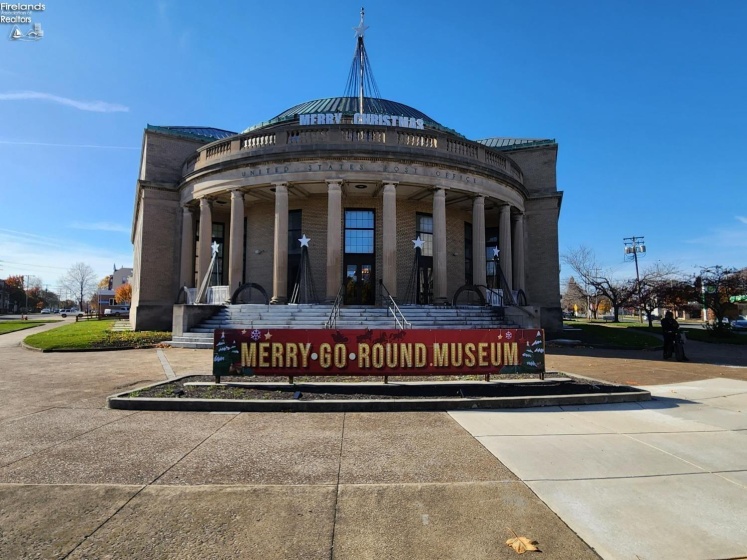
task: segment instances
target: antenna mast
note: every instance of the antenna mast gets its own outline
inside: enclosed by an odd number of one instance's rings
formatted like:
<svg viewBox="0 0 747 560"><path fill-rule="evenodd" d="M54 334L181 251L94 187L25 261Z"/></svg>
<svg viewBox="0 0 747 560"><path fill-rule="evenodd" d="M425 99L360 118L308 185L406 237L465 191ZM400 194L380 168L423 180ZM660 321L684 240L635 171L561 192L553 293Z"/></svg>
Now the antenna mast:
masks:
<svg viewBox="0 0 747 560"><path fill-rule="evenodd" d="M357 98L357 112L363 115L365 106L364 101L368 91L368 97L380 98L379 90L373 77L373 73L367 55L364 43L364 37L365 31L369 28L365 24L365 15L364 8L361 8L360 15L360 22L358 26L353 28L357 39L355 52L346 87L346 96L349 97Z"/></svg>

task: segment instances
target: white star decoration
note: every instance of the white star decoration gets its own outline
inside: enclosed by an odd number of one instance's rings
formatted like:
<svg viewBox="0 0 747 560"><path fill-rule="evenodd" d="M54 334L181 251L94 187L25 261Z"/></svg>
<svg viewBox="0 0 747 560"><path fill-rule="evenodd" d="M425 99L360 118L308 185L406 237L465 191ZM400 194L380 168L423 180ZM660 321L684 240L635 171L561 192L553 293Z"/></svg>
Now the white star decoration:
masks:
<svg viewBox="0 0 747 560"><path fill-rule="evenodd" d="M500 251L497 247L494 247L493 250L493 257L498 259Z"/></svg>
<svg viewBox="0 0 747 560"><path fill-rule="evenodd" d="M358 27L354 27L353 30L356 32L355 37L364 37L365 30L369 27L364 25L364 12L362 8L361 13L361 17L360 22Z"/></svg>
<svg viewBox="0 0 747 560"><path fill-rule="evenodd" d="M219 244L215 241L214 240L211 246L212 252L212 256L214 256L218 253L219 249Z"/></svg>
<svg viewBox="0 0 747 560"><path fill-rule="evenodd" d="M299 238L298 241L300 242L300 246L303 247L308 247L311 239L309 238L304 234L303 234L302 238Z"/></svg>
<svg viewBox="0 0 747 560"><path fill-rule="evenodd" d="M424 242L419 235L417 239L412 241L414 244L414 248L417 249L423 249Z"/></svg>

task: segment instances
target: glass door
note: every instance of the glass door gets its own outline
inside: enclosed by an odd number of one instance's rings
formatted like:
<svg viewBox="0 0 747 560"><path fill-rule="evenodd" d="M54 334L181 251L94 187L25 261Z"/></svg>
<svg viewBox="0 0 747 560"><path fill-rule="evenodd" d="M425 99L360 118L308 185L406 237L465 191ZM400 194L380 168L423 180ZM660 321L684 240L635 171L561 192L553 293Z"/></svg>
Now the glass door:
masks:
<svg viewBox="0 0 747 560"><path fill-rule="evenodd" d="M373 264L369 262L365 262L351 263L349 257L345 267L346 272L344 298L343 304L348 305L375 305L375 287L373 269Z"/></svg>

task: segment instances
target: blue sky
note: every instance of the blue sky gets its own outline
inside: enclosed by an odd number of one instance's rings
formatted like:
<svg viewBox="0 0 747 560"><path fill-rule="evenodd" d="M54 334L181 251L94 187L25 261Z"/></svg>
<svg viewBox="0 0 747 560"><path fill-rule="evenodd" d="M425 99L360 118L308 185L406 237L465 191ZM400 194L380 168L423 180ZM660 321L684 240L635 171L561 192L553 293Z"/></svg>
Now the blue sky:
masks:
<svg viewBox="0 0 747 560"><path fill-rule="evenodd" d="M552 1L394 2L381 0L366 2L366 45L382 97L413 106L471 139L495 136L553 138L559 143L558 187L565 192L559 224L561 254L584 244L595 251L601 264L633 277L634 265L623 261L623 237L645 236L647 255L642 264L673 263L689 275L702 265L747 266L747 161L743 145L747 122L747 1ZM355 44L353 28L358 23L360 2L232 1L193 3L173 0L114 2L48 0L45 11L32 16L45 30L42 40L25 42L8 40L13 25L0 24L0 274L31 274L53 289L72 263L86 261L102 278L113 267L132 266L131 224L142 133L146 124L212 126L238 132L306 100L343 95Z"/></svg>

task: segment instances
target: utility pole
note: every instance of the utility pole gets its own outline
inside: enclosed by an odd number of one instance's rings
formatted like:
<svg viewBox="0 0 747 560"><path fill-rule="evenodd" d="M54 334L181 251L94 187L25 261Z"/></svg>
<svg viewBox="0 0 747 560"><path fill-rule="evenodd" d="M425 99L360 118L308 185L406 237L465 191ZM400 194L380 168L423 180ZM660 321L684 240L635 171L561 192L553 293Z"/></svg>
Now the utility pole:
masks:
<svg viewBox="0 0 747 560"><path fill-rule="evenodd" d="M642 258L646 253L646 248L643 236L634 236L623 239L624 245L624 256L625 260L634 260L636 269L636 289L638 296L638 301L639 321L643 323L642 312L642 292L639 274L638 255L640 253Z"/></svg>

